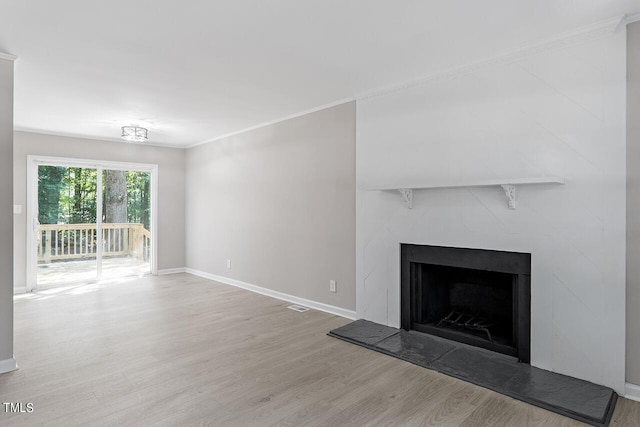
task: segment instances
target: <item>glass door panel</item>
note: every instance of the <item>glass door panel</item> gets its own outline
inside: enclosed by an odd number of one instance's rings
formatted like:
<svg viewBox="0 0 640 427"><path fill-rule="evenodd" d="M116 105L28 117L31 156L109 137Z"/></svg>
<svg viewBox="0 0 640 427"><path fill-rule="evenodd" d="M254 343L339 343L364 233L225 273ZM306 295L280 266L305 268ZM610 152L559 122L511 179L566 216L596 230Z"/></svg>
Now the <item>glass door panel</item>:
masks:
<svg viewBox="0 0 640 427"><path fill-rule="evenodd" d="M74 167L39 165L37 181L37 219L38 223L36 236L37 244L37 265L36 284L41 287L80 282L88 282L98 279L96 206L98 181L97 169L78 167Z"/></svg>
<svg viewBox="0 0 640 427"><path fill-rule="evenodd" d="M151 270L151 219L150 172L119 170L103 170L102 175L102 221L103 249L102 253L101 278L110 279L148 274Z"/></svg>

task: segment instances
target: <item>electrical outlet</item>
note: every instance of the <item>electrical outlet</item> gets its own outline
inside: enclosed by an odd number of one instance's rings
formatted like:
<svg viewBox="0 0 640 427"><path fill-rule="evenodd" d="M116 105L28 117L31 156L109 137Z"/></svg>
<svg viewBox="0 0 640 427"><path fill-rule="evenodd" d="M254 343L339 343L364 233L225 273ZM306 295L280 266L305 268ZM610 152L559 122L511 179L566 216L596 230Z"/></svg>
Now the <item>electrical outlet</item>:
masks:
<svg viewBox="0 0 640 427"><path fill-rule="evenodd" d="M336 293L337 291L337 285L336 280L330 280L330 289L329 287L330 292Z"/></svg>
<svg viewBox="0 0 640 427"><path fill-rule="evenodd" d="M227 259L227 268L230 269L231 269L231 260L229 259Z"/></svg>

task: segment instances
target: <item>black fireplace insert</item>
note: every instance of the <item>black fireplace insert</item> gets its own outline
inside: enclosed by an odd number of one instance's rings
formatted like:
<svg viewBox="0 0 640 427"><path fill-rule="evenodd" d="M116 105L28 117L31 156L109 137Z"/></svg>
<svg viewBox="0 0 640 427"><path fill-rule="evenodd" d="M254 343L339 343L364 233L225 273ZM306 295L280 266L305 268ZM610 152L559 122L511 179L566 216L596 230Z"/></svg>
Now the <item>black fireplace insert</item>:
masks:
<svg viewBox="0 0 640 427"><path fill-rule="evenodd" d="M531 255L527 253L409 244L401 244L401 329L413 330L434 335L513 356L526 363L530 363L530 285Z"/></svg>

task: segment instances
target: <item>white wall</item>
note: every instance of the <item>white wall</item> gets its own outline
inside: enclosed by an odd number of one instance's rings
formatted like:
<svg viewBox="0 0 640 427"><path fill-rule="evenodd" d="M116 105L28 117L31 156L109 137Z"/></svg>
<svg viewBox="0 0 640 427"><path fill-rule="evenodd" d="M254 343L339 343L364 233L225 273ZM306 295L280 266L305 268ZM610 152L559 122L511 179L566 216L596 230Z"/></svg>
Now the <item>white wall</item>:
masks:
<svg viewBox="0 0 640 427"><path fill-rule="evenodd" d="M13 167L12 162L13 140L13 98L14 64L12 60L0 59L0 237L0 373L16 368L13 359L13 240L12 236L13 220Z"/></svg>
<svg viewBox="0 0 640 427"><path fill-rule="evenodd" d="M189 149L186 155L186 215L187 267L206 273L236 280L290 295L349 310L355 309L355 103L347 103ZM329 293L330 279L337 280L337 293ZM226 259L231 259L231 269L227 268Z"/></svg>
<svg viewBox="0 0 640 427"><path fill-rule="evenodd" d="M27 155L34 155L127 162L158 164L158 269L183 268L185 264L184 215L184 150L151 146L57 136L26 132L15 132L13 160L14 174L14 202L23 206L23 213L15 216L15 221L13 229L15 262L15 289L26 287L26 247L27 229L26 214L27 192Z"/></svg>
<svg viewBox="0 0 640 427"><path fill-rule="evenodd" d="M503 60L496 61L357 102L357 199L356 280L358 316L395 327L399 326L399 246L400 242L527 252L532 253L532 365L613 387L619 394L624 391L625 353L625 31L574 44L558 42ZM469 182L497 178L539 177L558 174L568 180L565 186L544 185L518 188L517 210L509 210L501 188L445 189L414 192L414 209L406 209L398 193L366 190L375 186Z"/></svg>

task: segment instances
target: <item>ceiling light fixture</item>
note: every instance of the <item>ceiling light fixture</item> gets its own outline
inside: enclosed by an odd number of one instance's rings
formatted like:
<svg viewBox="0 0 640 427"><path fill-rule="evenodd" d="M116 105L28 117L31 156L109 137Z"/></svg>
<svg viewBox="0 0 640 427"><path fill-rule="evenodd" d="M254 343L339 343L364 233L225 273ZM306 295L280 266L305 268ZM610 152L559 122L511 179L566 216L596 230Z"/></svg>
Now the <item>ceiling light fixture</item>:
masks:
<svg viewBox="0 0 640 427"><path fill-rule="evenodd" d="M122 126L122 133L121 137L127 141L138 142L143 142L148 139L148 129L144 128L133 125L129 126Z"/></svg>

